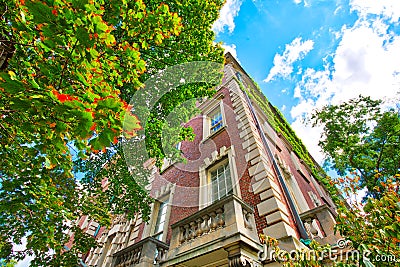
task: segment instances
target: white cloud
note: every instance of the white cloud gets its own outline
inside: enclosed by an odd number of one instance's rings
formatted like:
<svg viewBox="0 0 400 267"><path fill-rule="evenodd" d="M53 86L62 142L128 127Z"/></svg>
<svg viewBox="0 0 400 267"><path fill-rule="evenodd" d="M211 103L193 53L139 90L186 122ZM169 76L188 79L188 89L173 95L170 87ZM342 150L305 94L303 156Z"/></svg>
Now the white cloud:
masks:
<svg viewBox="0 0 400 267"><path fill-rule="evenodd" d="M238 15L242 1L243 0L227 0L220 12L219 18L215 21L212 27L213 31L217 34L224 31L226 26L228 28L229 33L232 33L235 27L234 18Z"/></svg>
<svg viewBox="0 0 400 267"><path fill-rule="evenodd" d="M26 256L23 260L18 262L15 267L26 267L30 266L30 262L33 260L33 256Z"/></svg>
<svg viewBox="0 0 400 267"><path fill-rule="evenodd" d="M32 256L26 256L23 260L19 261L16 265L16 267L26 267L30 266L30 262L32 261L34 257ZM13 250L16 251L22 251L26 249L27 239L28 238L24 237L21 240L21 244L14 244L13 246Z"/></svg>
<svg viewBox="0 0 400 267"><path fill-rule="evenodd" d="M274 65L271 69L267 77L263 82L268 82L272 80L276 77L280 76L284 78L289 76L293 71L293 63L304 58L313 48L314 44L313 40L307 40L303 42L301 37L294 39L290 44L285 45L285 50L282 55L276 54L273 61Z"/></svg>
<svg viewBox="0 0 400 267"><path fill-rule="evenodd" d="M291 115L294 120L292 126L301 139L306 143L307 147L311 150L317 146L321 130L304 125L303 120L309 116L313 110L328 104L336 104L361 95L370 96L374 99L392 100L392 106L400 90L400 36L390 30L388 22L397 17L394 9L390 11L391 17L383 18L388 11L386 3L395 3L392 1L358 1L354 0L352 4L359 3L356 9L360 17L353 26L348 28L343 27L341 31L341 40L334 54L332 64L326 63L324 70L307 69L303 72L302 79L297 85L294 91L294 96L300 102L291 109ZM313 154L317 159L322 159L322 154L315 150ZM364 17L365 12L380 14L374 16ZM375 2L382 3L379 7ZM362 6L363 2L370 3Z"/></svg>
<svg viewBox="0 0 400 267"><path fill-rule="evenodd" d="M310 7L311 5L311 4L310 0L294 0L292 1L296 4L299 4L303 2L304 2L304 6L306 7Z"/></svg>
<svg viewBox="0 0 400 267"><path fill-rule="evenodd" d="M294 130L295 131L297 136L299 136L302 141L307 148L309 152L313 157L316 161L322 164L324 157L324 155L318 145L318 141L320 138L320 134L322 131L322 129L318 129L309 127L309 126L304 124L302 120L298 119L291 124L291 125Z"/></svg>
<svg viewBox="0 0 400 267"><path fill-rule="evenodd" d="M367 14L381 15L395 23L399 21L400 15L400 0L351 0L350 2L351 10L357 11L360 17L366 17Z"/></svg>
<svg viewBox="0 0 400 267"><path fill-rule="evenodd" d="M239 61L237 56L236 45L234 44L229 45L224 43L221 45L225 52L226 54L226 52L230 52L235 59Z"/></svg>

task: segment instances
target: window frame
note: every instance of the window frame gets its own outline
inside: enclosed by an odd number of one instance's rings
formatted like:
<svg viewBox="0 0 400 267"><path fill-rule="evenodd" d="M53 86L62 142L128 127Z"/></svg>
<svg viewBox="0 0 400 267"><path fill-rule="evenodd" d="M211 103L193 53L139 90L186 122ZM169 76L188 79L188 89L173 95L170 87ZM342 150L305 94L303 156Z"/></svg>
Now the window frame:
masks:
<svg viewBox="0 0 400 267"><path fill-rule="evenodd" d="M208 184L210 185L209 196L211 203L213 203L228 195L233 193L233 185L231 169L229 163L229 159L226 157L221 160L213 165L207 170L207 174ZM224 169L223 176L224 180L224 194L220 194L220 190L219 186L221 181L219 179L218 171L222 166ZM215 199L214 195L215 195L214 181L218 181L216 182L217 188L217 196ZM217 176L214 180L212 176L213 172L217 172ZM227 171L229 175L225 175ZM228 188L229 186L230 184L230 188Z"/></svg>
<svg viewBox="0 0 400 267"><path fill-rule="evenodd" d="M203 141L207 140L208 139L222 131L227 127L225 112L224 110L223 95L220 95L203 110ZM212 131L212 127L211 125L212 121L211 116L215 113L220 113L221 115L221 124L222 124L219 128L214 131Z"/></svg>
<svg viewBox="0 0 400 267"><path fill-rule="evenodd" d="M224 127L224 123L221 109L218 107L216 107L213 111L208 114L209 122L210 123L209 126L210 135L214 134L222 128ZM216 123L213 125L214 120Z"/></svg>
<svg viewBox="0 0 400 267"><path fill-rule="evenodd" d="M175 184L168 184L164 190L158 190L154 193L156 201L151 204L151 214L150 219L145 225L142 236L142 239L148 237L154 237L162 232L160 231L156 232L156 226L161 203L166 203L167 208L166 209L165 220L163 228L163 233L162 237L160 241L166 242L167 236L170 220L172 207L173 199L175 191Z"/></svg>
<svg viewBox="0 0 400 267"><path fill-rule="evenodd" d="M214 203L212 200L212 186L211 181L210 172L221 166L221 164L228 164L229 168L232 190L228 190L228 195L231 193L241 198L240 186L237 171L235 156L234 146L233 145L228 148L224 147L220 147L220 152L216 151L213 152L211 158L204 159L204 165L200 166L199 169L200 186L199 189L199 209L202 209Z"/></svg>
<svg viewBox="0 0 400 267"><path fill-rule="evenodd" d="M165 227L167 223L168 219L168 210L169 206L168 199L164 201L158 201L157 214L155 218L152 234L152 236L158 240L163 241L164 236L165 232ZM161 223L161 217L164 216L164 219ZM158 229L161 225L162 229Z"/></svg>

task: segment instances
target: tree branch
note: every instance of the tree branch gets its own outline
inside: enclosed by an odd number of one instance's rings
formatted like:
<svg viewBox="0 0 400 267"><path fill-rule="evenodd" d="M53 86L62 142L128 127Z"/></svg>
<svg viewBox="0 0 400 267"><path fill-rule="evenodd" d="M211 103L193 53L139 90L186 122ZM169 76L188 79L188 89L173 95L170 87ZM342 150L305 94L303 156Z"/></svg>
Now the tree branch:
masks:
<svg viewBox="0 0 400 267"><path fill-rule="evenodd" d="M67 67L67 65L71 56L72 56L72 53L75 49L78 42L78 39L77 39L74 44L70 52L68 57L67 57L66 61L63 66L60 79L58 87L58 89L60 89L62 82L64 74L64 72Z"/></svg>
<svg viewBox="0 0 400 267"><path fill-rule="evenodd" d="M8 43L16 45L26 46L33 47L37 47L36 45L32 44L24 44L8 40L3 39L5 40L0 40L1 43Z"/></svg>
<svg viewBox="0 0 400 267"><path fill-rule="evenodd" d="M379 169L381 168L379 168L382 158L384 149L387 139L384 139L382 143L381 142L381 147L380 151L376 164L376 169L379 171L377 172L381 171Z"/></svg>

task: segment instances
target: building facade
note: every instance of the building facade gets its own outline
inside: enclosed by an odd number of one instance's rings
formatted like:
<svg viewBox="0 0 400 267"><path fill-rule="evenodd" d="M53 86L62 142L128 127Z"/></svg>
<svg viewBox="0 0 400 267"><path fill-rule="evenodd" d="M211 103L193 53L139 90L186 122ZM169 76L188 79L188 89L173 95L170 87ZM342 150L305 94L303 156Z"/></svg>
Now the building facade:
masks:
<svg viewBox="0 0 400 267"><path fill-rule="evenodd" d="M268 257L260 258L261 245L259 235L263 234L279 239L279 246L285 249L306 248L304 240L316 239L323 244L334 244L339 237L334 234L333 227L335 223L335 206L326 188L316 179L320 167L297 141L296 137L290 133L288 125L277 110L272 106L234 58L227 53L223 81L215 96L199 104L200 114L188 122L196 134L194 141L181 143L177 146L187 160L185 164L166 161L161 170L154 170L149 189L155 201L152 205L151 219L147 222L143 221L140 214L128 221L124 216L116 217L110 229L103 229L95 222L80 218L79 225L95 236L102 247L94 249L83 259L87 266L110 266L114 267L131 266L174 266L178 267L201 266L280 266Z"/></svg>

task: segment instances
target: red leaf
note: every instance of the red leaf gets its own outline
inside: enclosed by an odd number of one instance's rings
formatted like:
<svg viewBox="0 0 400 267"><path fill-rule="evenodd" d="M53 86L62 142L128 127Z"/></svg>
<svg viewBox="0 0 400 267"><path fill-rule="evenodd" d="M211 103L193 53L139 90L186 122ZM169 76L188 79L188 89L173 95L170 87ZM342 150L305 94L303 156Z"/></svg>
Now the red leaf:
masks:
<svg viewBox="0 0 400 267"><path fill-rule="evenodd" d="M52 91L53 95L55 95L59 101L63 103L63 102L68 101L78 100L78 98L67 94L63 94L57 93L59 92L54 89Z"/></svg>
<svg viewBox="0 0 400 267"><path fill-rule="evenodd" d="M69 95L63 94L59 94L57 97L60 102L64 102L68 100L69 100Z"/></svg>
<svg viewBox="0 0 400 267"><path fill-rule="evenodd" d="M57 10L55 9L53 9L52 12L53 15L57 16L58 14Z"/></svg>

